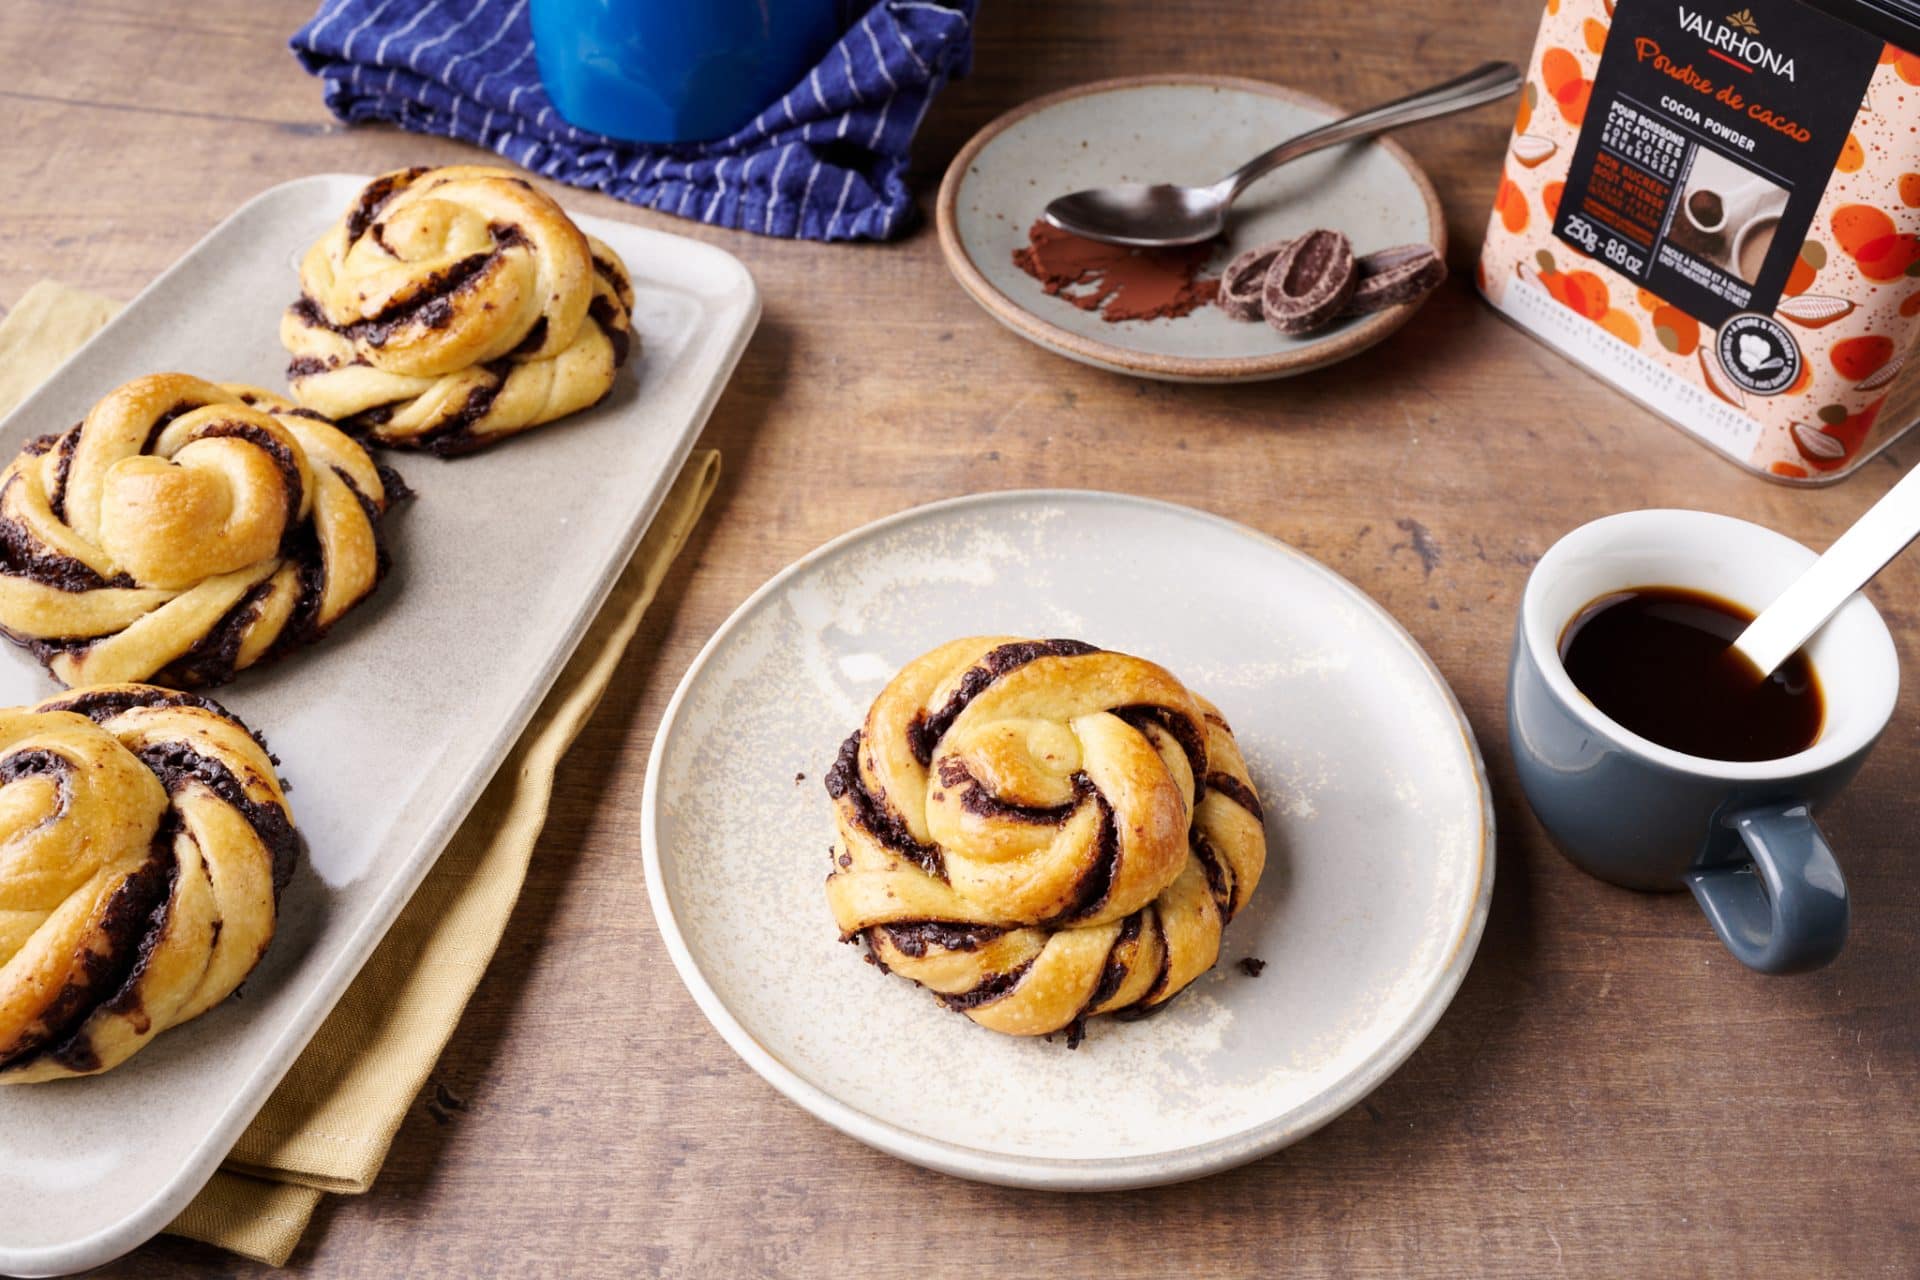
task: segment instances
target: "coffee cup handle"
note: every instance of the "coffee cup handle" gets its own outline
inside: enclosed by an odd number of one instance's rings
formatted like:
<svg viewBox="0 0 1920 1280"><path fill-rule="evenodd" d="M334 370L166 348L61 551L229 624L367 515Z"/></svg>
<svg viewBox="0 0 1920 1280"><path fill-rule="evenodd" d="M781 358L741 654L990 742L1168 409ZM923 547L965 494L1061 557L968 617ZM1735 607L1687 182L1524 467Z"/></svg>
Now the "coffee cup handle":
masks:
<svg viewBox="0 0 1920 1280"><path fill-rule="evenodd" d="M1802 972L1822 967L1837 957L1848 935L1849 907L1844 878L1829 846L1804 803L1786 802L1743 809L1722 820L1742 838L1752 862L1695 869L1683 877L1720 939L1738 960L1756 971L1777 974Z"/></svg>

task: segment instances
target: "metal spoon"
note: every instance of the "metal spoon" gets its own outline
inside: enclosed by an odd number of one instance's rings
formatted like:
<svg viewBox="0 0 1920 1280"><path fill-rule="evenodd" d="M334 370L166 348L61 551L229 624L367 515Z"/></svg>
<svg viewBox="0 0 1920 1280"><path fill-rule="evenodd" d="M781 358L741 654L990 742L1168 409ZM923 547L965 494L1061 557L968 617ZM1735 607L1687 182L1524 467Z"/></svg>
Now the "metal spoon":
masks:
<svg viewBox="0 0 1920 1280"><path fill-rule="evenodd" d="M1055 227L1092 240L1139 247L1156 247L1192 244L1214 238L1224 229L1230 204L1251 184L1286 162L1321 149L1505 98L1523 83L1522 71L1509 62L1490 62L1464 76L1303 133L1265 152L1209 187L1129 183L1080 191L1054 200L1045 208L1044 218Z"/></svg>
<svg viewBox="0 0 1920 1280"><path fill-rule="evenodd" d="M1920 535L1920 467L1908 473L1850 527L1830 547L1741 633L1732 646L1765 677L1800 648L1839 608Z"/></svg>

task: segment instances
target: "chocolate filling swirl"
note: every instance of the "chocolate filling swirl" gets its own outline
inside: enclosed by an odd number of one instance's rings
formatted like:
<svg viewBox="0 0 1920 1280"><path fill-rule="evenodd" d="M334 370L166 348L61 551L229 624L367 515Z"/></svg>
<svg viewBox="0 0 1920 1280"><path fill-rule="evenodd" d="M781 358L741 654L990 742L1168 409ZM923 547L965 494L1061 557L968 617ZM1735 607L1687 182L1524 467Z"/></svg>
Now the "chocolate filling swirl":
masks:
<svg viewBox="0 0 1920 1280"><path fill-rule="evenodd" d="M360 240L373 220L388 203L414 181L429 170L425 167L414 167L384 175L368 183L362 190L354 209L347 215L345 225L346 240L350 243Z"/></svg>
<svg viewBox="0 0 1920 1280"><path fill-rule="evenodd" d="M1261 803L1253 791L1233 775L1220 771L1211 771L1206 776L1206 783L1209 788L1229 797L1257 820L1264 823L1264 812Z"/></svg>
<svg viewBox="0 0 1920 1280"><path fill-rule="evenodd" d="M909 745L919 763L925 766L930 764L937 744L969 704L1002 676L1044 656L1078 656L1099 652L1096 647L1077 640L1053 639L1010 643L991 650L965 673L946 703L938 710L913 724L908 731Z"/></svg>
<svg viewBox="0 0 1920 1280"><path fill-rule="evenodd" d="M137 754L172 796L190 781L199 781L243 816L271 855L276 893L289 881L304 843L280 804L255 800L228 767L184 742L154 743ZM103 724L130 710L142 707L192 707L210 712L244 729L244 725L215 701L195 694L153 687L82 690L67 697L43 704L41 709L73 712ZM245 730L265 750L267 745L256 731Z"/></svg>
<svg viewBox="0 0 1920 1280"><path fill-rule="evenodd" d="M11 1069L48 1057L70 1070L83 1073L96 1070L100 1064L89 1040L80 1033L97 1007L130 1014L137 1009L137 983L162 932L158 927L170 897L177 864L172 851L172 829L164 821L154 838L152 855L142 868L127 878L109 898L98 929L105 946L89 948L80 963L80 972L64 986L40 1018L44 1032L0 1062L0 1070Z"/></svg>
<svg viewBox="0 0 1920 1280"><path fill-rule="evenodd" d="M971 952L1008 932L1002 927L970 923L926 920L875 926L899 953L917 958L924 957L932 947L954 952Z"/></svg>
<svg viewBox="0 0 1920 1280"><path fill-rule="evenodd" d="M1059 806L1025 806L1002 800L984 787L972 775L963 761L952 756L939 760L936 773L942 785L960 794L960 808L973 815L1041 825L1061 825L1070 817L1082 801L1093 792L1093 783L1085 773L1073 774L1074 799Z"/></svg>
<svg viewBox="0 0 1920 1280"><path fill-rule="evenodd" d="M0 571L13 576L27 578L57 590L74 593L110 588L130 588L137 585L129 575L121 573L108 580L83 562L53 551L40 542L21 523L0 515ZM17 476L0 489L0 496L17 480Z"/></svg>
<svg viewBox="0 0 1920 1280"><path fill-rule="evenodd" d="M949 1008L960 1011L978 1007L1003 997L1012 991L1025 976L1032 964L1030 960L1006 972L989 975L973 988L965 992L950 994L943 994L939 997Z"/></svg>
<svg viewBox="0 0 1920 1280"><path fill-rule="evenodd" d="M863 734L856 730L843 744L823 783L830 797L849 800L857 823L882 844L944 882L946 875L943 857L938 845L923 845L915 839L900 816L867 790L857 761Z"/></svg>

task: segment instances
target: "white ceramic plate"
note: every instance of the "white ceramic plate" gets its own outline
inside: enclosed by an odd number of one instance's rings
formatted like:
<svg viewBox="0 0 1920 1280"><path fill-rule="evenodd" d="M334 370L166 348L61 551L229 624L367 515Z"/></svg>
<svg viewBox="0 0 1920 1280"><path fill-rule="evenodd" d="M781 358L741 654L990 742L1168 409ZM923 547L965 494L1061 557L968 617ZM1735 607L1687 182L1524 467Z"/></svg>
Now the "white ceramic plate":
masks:
<svg viewBox="0 0 1920 1280"><path fill-rule="evenodd" d="M1263 323L1241 322L1210 305L1181 318L1112 323L1047 293L1011 261L1049 200L1074 190L1123 181L1209 184L1261 151L1348 113L1317 98L1263 82L1226 77L1185 75L1119 79L1081 86L1033 101L991 122L964 147L949 167L936 204L936 219L947 264L965 290L1003 324L1049 351L1114 372L1173 381L1234 382L1288 377L1343 360L1379 342L1412 317L1419 301L1335 324L1315 334L1291 338ZM1227 236L1210 269L1215 274L1238 251L1322 226L1342 230L1360 253L1427 241L1445 257L1445 225L1436 193L1416 162L1393 141L1379 140L1336 148L1294 161L1250 188L1235 204Z"/></svg>
<svg viewBox="0 0 1920 1280"><path fill-rule="evenodd" d="M160 1038L123 1067L99 1078L0 1090L0 1272L43 1275L94 1266L133 1247L166 1225L204 1184L394 919L551 685L652 518L726 381L758 317L758 296L748 271L726 252L669 234L584 216L578 221L621 253L633 277L641 355L606 402L582 414L457 461L388 454L419 496L388 519L396 569L380 590L318 646L241 678L213 694L270 740L311 854L283 895L277 938L239 998ZM7 457L29 436L71 426L101 394L137 374L174 369L280 388L287 358L276 340L279 313L298 291L295 259L345 208L365 179L332 174L270 189L216 228L0 425L0 453ZM21 650L0 643L0 704L26 703L57 688Z"/></svg>
<svg viewBox="0 0 1920 1280"><path fill-rule="evenodd" d="M1492 815L1479 751L1451 693L1412 637L1356 588L1306 556L1246 527L1182 507L1100 492L1046 491L979 495L907 511L839 538L779 574L737 610L696 659L665 714L649 767L641 830L651 902L674 962L702 1010L752 1069L819 1118L875 1147L933 1169L982 1180L1052 1189L1107 1189L1172 1182L1243 1163L1300 1138L1356 1102L1397 1067L1435 1024L1466 972L1484 924L1493 878ZM822 892L834 824L820 778L878 690L902 663L950 637L984 633L1076 637L1157 660L1220 705L1244 747L1268 816L1269 868L1252 901L1227 930L1221 964L1151 1020L1096 1019L1081 1047L1004 1037L978 1027L840 944ZM1244 956L1267 962L1257 979L1236 967Z"/></svg>

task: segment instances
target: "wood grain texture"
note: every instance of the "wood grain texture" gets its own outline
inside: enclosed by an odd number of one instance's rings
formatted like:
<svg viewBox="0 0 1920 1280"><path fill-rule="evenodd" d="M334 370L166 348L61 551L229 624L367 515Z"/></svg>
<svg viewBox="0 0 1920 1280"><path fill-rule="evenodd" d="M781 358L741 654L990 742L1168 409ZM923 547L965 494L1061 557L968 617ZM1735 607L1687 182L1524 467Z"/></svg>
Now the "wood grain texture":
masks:
<svg viewBox="0 0 1920 1280"><path fill-rule="evenodd" d="M1915 440L1830 491L1796 492L1750 479L1499 321L1466 285L1495 183L1508 113L1492 108L1401 135L1435 179L1447 210L1454 276L1419 317L1365 360L1278 385L1206 389L1136 383L1057 360L1002 331L949 281L928 228L893 246L826 248L709 230L575 193L570 205L718 242L748 261L765 291L766 319L702 440L727 455L722 490L561 775L550 824L502 950L371 1195L332 1203L295 1259L295 1270L326 1275L821 1275L858 1266L930 1265L937 1274L1412 1276L1910 1276L1920 1272L1920 903L1911 850L1920 729L1913 692L1856 787L1824 818L1853 886L1854 936L1840 963L1812 977L1766 979L1739 969L1714 942L1690 900L1617 891L1578 874L1549 847L1520 797L1505 741L1503 684L1512 618L1528 566L1560 533L1600 513L1653 504L1739 513L1823 546L1920 454ZM1498 885L1484 946L1452 1009L1413 1059L1369 1100L1300 1145L1235 1173L1158 1191L1070 1199L973 1185L907 1167L824 1128L758 1081L705 1025L658 946L640 874L637 829L644 762L663 704L703 639L766 576L827 538L904 506L972 491L1034 485L1105 487L1184 502L1240 519L1320 557L1402 618L1454 685L1486 750L1500 811ZM385 130L335 127L284 46L311 0L8 0L0 9L0 302L45 275L126 298L246 197L286 178L469 158L471 149ZM1356 106L1530 47L1533 4L1056 0L987 0L975 74L935 104L915 154L923 208L947 160L977 126L1027 97L1098 77L1178 69L1269 77ZM200 1246L162 1239L109 1272L159 1278L257 1270ZM1920 563L1909 557L1872 588L1913 671Z"/></svg>

